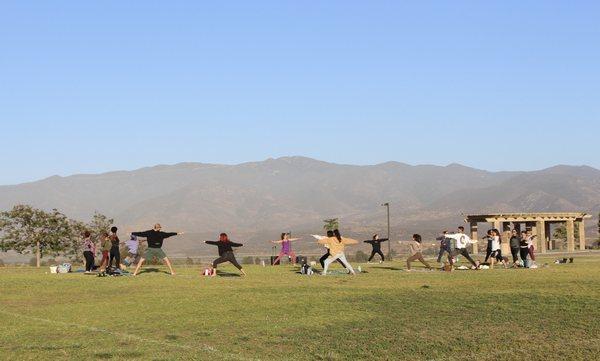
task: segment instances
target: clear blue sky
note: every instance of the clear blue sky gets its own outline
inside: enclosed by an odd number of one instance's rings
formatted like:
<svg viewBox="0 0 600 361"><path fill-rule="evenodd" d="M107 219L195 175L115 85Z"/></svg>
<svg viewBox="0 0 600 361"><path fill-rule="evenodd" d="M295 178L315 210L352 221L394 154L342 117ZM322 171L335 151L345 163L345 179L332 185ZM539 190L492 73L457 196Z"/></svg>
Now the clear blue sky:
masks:
<svg viewBox="0 0 600 361"><path fill-rule="evenodd" d="M600 168L600 3L596 1L450 1L444 2L356 1L277 1L204 2L194 1L3 1L0 5L0 137L1 161L0 184L11 184L50 176L136 168L150 165L188 161L234 163L288 155L304 155L328 161L367 165L390 160L443 165L454 162L490 170L531 170L558 164L585 164Z"/></svg>

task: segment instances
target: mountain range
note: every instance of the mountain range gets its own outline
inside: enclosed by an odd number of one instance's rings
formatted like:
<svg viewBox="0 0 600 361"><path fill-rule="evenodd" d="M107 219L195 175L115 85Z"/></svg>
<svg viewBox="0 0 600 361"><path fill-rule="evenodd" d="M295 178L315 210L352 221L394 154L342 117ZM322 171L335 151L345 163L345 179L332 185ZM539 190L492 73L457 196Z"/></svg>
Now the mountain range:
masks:
<svg viewBox="0 0 600 361"><path fill-rule="evenodd" d="M277 239L279 232L288 231L304 237L297 247L306 252L316 250L316 246L307 234L322 233L323 219L338 217L344 233L363 239L376 231L384 235L387 229L384 202L390 202L392 234L394 239L403 239L413 232L432 235L444 228L455 228L467 213L506 212L534 212L581 211L597 215L600 208L600 170L586 166L557 166L539 171L491 172L454 164L446 166L415 165L393 162L365 166L334 164L303 157L285 157L235 165L188 163L161 165L130 171L120 171L94 175L55 176L35 182L0 187L0 210L8 209L17 204L28 204L45 209L56 208L73 218L87 221L96 210L114 219L124 232L149 229L155 222L161 222L166 230L186 231L187 235L169 243L167 250L183 255L215 251L200 245L198 241L215 238L222 230L230 233L234 239L247 241L245 252L270 252L272 245L265 240Z"/></svg>

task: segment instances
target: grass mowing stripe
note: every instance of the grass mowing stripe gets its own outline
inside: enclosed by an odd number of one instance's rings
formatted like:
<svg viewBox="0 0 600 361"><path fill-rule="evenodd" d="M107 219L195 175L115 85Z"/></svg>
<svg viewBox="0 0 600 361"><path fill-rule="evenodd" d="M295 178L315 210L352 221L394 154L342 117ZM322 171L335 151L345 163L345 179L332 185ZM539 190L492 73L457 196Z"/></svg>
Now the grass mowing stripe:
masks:
<svg viewBox="0 0 600 361"><path fill-rule="evenodd" d="M116 332L101 328L76 324L30 316L4 310L0 309L0 313L7 316L55 325L69 328L74 327L88 331L107 333L122 338L147 343L152 343L164 346L177 348L194 351L194 350L198 350L198 347L182 344L178 344L157 340L149 339L136 335L120 332ZM241 356L220 351L208 345L200 345L200 349L208 353L214 353L229 359L243 361L258 361L258 359L247 358Z"/></svg>

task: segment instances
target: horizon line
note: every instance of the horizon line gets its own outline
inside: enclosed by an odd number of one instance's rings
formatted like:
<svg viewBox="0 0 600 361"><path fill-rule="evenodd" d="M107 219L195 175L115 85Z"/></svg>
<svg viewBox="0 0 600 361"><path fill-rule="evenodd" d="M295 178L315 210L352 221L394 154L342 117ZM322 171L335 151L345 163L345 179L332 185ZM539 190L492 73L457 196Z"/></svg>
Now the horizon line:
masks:
<svg viewBox="0 0 600 361"><path fill-rule="evenodd" d="M340 162L328 161L301 155L292 155L288 156L271 157L261 160L226 163L215 163L196 161L185 161L173 163L162 163L151 165L143 166L131 169L124 169L101 171L94 173L75 173L64 175L56 174L37 179L10 184L0 184L0 187L5 187L18 186L40 182L53 178L65 178L83 176L99 176L117 173L126 173L160 167L173 167L181 165L192 165L221 166L232 167L245 165L255 163L262 163L270 161L276 161L288 159L304 159L333 165L363 167L376 167L392 163L412 167L433 167L446 168L454 166L468 168L474 170L492 173L524 173L537 172L559 167L569 167L580 168L585 167L600 171L599 169L589 165L581 164L576 165L572 164L557 164L543 168L527 170L491 170L474 167L455 162L444 165L427 163L421 164L414 164L393 160L386 161L373 164L352 164Z"/></svg>

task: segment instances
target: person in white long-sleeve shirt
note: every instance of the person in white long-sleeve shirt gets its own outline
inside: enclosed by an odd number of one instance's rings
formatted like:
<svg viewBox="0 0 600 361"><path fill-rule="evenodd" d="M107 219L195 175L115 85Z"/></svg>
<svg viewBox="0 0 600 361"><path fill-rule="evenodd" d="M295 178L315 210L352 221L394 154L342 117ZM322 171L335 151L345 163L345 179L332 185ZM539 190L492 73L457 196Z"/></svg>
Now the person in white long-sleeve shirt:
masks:
<svg viewBox="0 0 600 361"><path fill-rule="evenodd" d="M477 243L477 240L472 240L469 236L464 233L464 227L460 226L458 228L458 232L453 234L446 234L446 237L456 240L456 247L455 252L463 256L473 265L474 269L477 269L479 266L479 262L474 261L471 257L467 249L466 250L467 245Z"/></svg>

